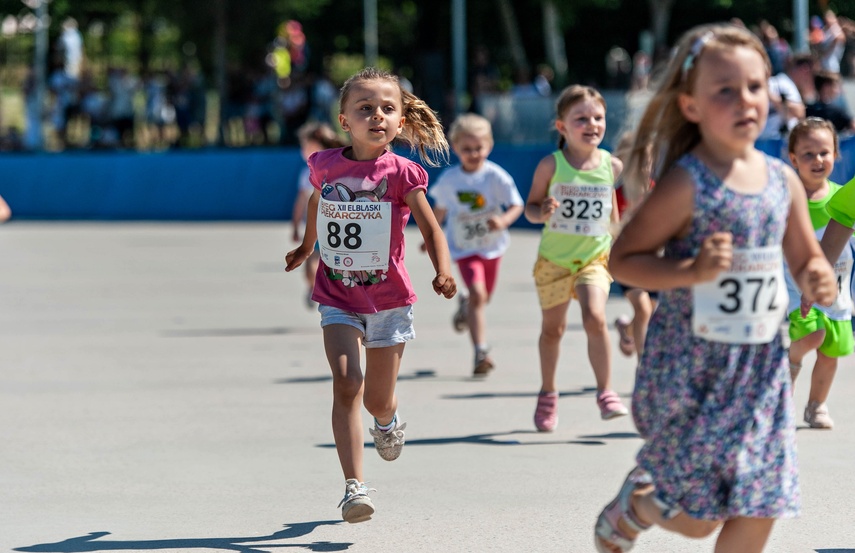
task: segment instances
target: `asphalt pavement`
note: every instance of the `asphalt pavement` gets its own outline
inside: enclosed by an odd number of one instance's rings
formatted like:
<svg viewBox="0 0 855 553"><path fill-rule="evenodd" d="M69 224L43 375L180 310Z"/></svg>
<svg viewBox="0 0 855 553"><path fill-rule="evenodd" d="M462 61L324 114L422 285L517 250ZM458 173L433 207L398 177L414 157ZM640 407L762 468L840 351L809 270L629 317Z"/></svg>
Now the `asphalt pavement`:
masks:
<svg viewBox="0 0 855 553"><path fill-rule="evenodd" d="M285 223L55 223L15 221L0 227L0 551L75 553L108 551L273 552L302 551L401 552L591 552L594 521L601 508L614 496L641 443L630 416L604 423L599 417L578 306L572 305L559 368L559 428L551 434L536 433L532 420L539 383L537 343L541 318L531 275L539 235L515 229L488 315L488 331L497 368L487 379L471 379L472 354L467 335L454 333L450 322L456 303L435 296L430 289L432 271L415 229L409 229L407 263L420 299L415 308L417 338L406 347L398 388L401 416L407 423L407 443L400 458L391 464L377 457L366 431L365 473L377 511L371 521L353 526L342 522L337 505L345 489L330 431L331 385L316 312L305 307L302 273L284 273L284 253L293 246ZM855 361L842 359L828 406L837 426L830 432L798 428L803 516L777 523L766 552L855 553L855 400ZM690 540L655 529L641 536L634 551L641 553L713 551L714 539ZM614 384L626 402L631 394L635 361L621 355L612 333ZM624 298L609 298L609 321L630 308ZM799 415L807 396L807 367L795 392Z"/></svg>

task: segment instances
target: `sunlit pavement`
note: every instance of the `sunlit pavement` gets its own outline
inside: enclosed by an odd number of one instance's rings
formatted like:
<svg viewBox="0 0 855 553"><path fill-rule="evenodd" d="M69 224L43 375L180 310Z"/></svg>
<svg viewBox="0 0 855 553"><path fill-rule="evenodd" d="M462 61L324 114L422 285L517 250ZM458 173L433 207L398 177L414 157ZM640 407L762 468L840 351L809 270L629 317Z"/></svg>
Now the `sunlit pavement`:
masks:
<svg viewBox="0 0 855 553"><path fill-rule="evenodd" d="M123 224L14 222L0 228L0 551L78 552L129 551L580 552L592 551L592 529L599 510L614 496L641 442L629 417L604 423L599 418L578 308L573 304L559 369L559 428L550 434L535 433L532 419L539 383L537 344L540 316L531 275L538 239L536 232L515 230L510 251L502 263L498 290L488 310L488 331L497 368L486 380L471 379L472 354L467 335L453 333L450 322L456 303L436 297L429 288L433 273L415 227L408 230L408 266L419 296L416 311L417 339L407 346L398 387L401 417L407 422L407 446L394 464L381 460L366 440L365 473L377 511L372 521L352 526L340 521L339 501L345 490L330 431L331 383L315 312L305 308L303 271L284 274L284 253L293 247L287 224ZM828 405L837 427L832 431L798 430L804 516L776 524L767 552L855 552L855 416L853 360L843 360ZM655 529L641 536L634 552L712 551L714 539L691 541ZM628 402L635 363L620 354L613 334L614 383ZM797 416L805 405L809 370L805 369L796 391ZM609 321L629 308L624 299L610 298Z"/></svg>

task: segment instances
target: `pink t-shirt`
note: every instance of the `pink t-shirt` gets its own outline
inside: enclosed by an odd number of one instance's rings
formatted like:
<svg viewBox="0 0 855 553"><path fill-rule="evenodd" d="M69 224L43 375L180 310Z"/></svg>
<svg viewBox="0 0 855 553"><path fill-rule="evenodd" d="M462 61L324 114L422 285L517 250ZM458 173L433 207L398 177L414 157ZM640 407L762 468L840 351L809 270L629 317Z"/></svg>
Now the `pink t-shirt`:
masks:
<svg viewBox="0 0 855 553"><path fill-rule="evenodd" d="M310 180L314 188L320 191L322 198L331 201L368 201L387 202L391 204L391 229L389 265L387 270L365 271L350 271L329 267L321 260L316 276L312 299L318 303L357 313L372 313L413 304L417 299L404 264L405 246L403 232L411 213L405 201L406 195L416 190L426 191L428 178L424 169L416 163L388 151L374 160L358 161L347 159L343 154L344 148L318 151L309 157Z"/></svg>

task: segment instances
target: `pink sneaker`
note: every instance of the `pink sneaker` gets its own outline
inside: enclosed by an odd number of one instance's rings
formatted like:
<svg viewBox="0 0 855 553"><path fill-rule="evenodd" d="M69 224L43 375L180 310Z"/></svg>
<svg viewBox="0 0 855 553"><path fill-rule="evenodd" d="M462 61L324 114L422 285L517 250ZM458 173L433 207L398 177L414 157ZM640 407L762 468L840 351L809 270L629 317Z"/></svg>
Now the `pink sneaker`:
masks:
<svg viewBox="0 0 855 553"><path fill-rule="evenodd" d="M628 415L629 411L623 404L617 394L612 390L604 390L598 394L596 400L603 420L609 420L618 417Z"/></svg>
<svg viewBox="0 0 855 553"><path fill-rule="evenodd" d="M534 417L535 426L539 432L552 432L557 426L558 421L557 410L558 392L539 392L537 405Z"/></svg>

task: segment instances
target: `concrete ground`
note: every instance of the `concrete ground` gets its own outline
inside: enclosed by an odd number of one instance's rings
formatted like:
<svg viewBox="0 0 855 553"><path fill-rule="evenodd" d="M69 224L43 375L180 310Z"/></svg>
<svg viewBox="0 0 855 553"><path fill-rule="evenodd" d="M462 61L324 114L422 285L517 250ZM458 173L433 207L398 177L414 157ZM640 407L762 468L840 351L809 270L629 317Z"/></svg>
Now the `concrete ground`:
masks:
<svg viewBox="0 0 855 553"><path fill-rule="evenodd" d="M0 551L58 552L143 551L235 551L243 553L293 551L410 552L591 552L594 518L616 492L641 443L629 417L605 423L599 419L578 308L572 305L560 366L560 426L553 434L535 433L532 418L539 381L537 345L540 316L530 272L539 236L532 231L515 231L488 317L497 368L486 380L472 380L469 338L451 331L450 318L456 303L431 294L432 271L414 230L409 232L408 266L421 300L416 305L417 339L407 346L398 387L401 415L409 425L402 458L387 464L366 443L365 470L377 511L372 521L354 526L341 522L337 504L344 490L330 428L331 383L315 312L305 308L303 274L283 272L284 253L293 247L285 224L126 224L13 222L0 228ZM798 430L803 497L803 517L777 523L766 552L855 552L855 402L846 399L855 389L853 357L842 362L829 404L837 425L833 431ZM655 529L639 538L638 553L713 551L714 539L692 541ZM613 340L615 389L629 400L635 363L620 354ZM625 299L609 299L609 320L629 309ZM805 374L795 392L799 413L807 397Z"/></svg>

